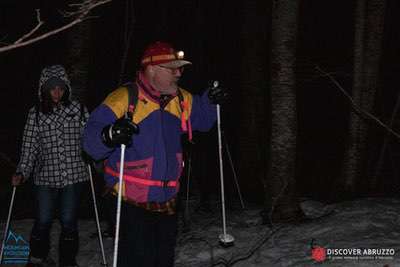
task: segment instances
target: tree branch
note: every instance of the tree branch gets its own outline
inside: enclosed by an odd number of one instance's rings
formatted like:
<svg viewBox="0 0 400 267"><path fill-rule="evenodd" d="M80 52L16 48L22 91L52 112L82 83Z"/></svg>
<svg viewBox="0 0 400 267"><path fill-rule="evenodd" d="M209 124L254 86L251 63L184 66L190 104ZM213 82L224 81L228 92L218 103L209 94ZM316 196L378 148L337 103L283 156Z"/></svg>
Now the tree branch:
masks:
<svg viewBox="0 0 400 267"><path fill-rule="evenodd" d="M64 12L64 17L75 17L72 21L65 25L61 27L54 29L35 37L31 37L44 23L40 17L40 10L36 9L38 23L32 30L27 33L11 44L0 46L0 53L28 45L44 39L50 36L54 35L72 27L88 18L87 16L90 11L99 6L107 3L113 0L82 0L82 2L77 4L70 4L69 6L78 10L68 12Z"/></svg>
<svg viewBox="0 0 400 267"><path fill-rule="evenodd" d="M13 44L18 44L22 42L22 41L30 36L36 32L44 23L41 19L40 16L40 9L36 9L37 17L36 15L38 24L28 33L24 35Z"/></svg>
<svg viewBox="0 0 400 267"><path fill-rule="evenodd" d="M332 75L322 70L320 67L316 66L316 70L324 76L328 77L333 84L348 98L350 102L352 107L359 113L363 115L372 120L385 129L390 133L399 139L400 139L400 134L396 132L391 128L376 117L368 112L364 111L363 109L356 105L356 104L353 99L339 83Z"/></svg>

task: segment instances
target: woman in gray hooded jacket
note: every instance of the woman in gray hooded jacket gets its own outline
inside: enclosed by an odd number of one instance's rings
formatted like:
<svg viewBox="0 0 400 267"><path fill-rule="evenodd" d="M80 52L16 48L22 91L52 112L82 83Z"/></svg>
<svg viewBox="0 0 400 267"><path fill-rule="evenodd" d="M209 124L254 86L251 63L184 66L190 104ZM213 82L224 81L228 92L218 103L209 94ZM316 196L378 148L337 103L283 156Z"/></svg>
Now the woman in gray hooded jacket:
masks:
<svg viewBox="0 0 400 267"><path fill-rule="evenodd" d="M50 246L49 235L57 206L60 213L61 233L59 243L59 266L77 266L76 257L78 250L78 230L77 226L80 197L84 184L88 179L87 169L82 158L81 147L81 136L84 125L89 115L86 108L78 102L70 100L71 92L70 82L64 68L60 64L43 68L39 82L39 103L30 109L28 115L24 130L20 159L16 172L12 178L12 184L16 186L27 180L32 174L36 207L35 220L30 239L30 254L27 266L55 266L54 262L48 256Z"/></svg>

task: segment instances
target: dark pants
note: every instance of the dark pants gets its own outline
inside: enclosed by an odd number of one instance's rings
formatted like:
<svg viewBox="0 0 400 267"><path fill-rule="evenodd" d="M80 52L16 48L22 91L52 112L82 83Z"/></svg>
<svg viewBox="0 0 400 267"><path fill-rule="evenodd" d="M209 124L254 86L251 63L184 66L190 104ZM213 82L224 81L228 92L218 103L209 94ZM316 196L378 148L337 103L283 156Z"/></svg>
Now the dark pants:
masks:
<svg viewBox="0 0 400 267"><path fill-rule="evenodd" d="M36 205L35 222L32 230L30 242L31 257L43 259L47 258L49 252L50 244L49 235L57 206L59 209L59 217L61 225L61 232L59 240L59 258L60 266L75 264L75 260L78 250L78 211L81 193L85 183L76 183L78 184L69 185L62 188L53 188L46 186L34 186L34 192Z"/></svg>
<svg viewBox="0 0 400 267"><path fill-rule="evenodd" d="M143 209L123 202L121 210L121 215L119 241L118 262L118 267L170 267L174 266L174 252L176 243L177 229L177 219L176 215L169 215L152 212Z"/></svg>
<svg viewBox="0 0 400 267"><path fill-rule="evenodd" d="M103 196L103 202L105 214L105 218L107 222L107 225L109 232L110 230L115 232L115 225L116 213L116 209L117 201L115 196L114 196L110 193L106 194L108 195Z"/></svg>

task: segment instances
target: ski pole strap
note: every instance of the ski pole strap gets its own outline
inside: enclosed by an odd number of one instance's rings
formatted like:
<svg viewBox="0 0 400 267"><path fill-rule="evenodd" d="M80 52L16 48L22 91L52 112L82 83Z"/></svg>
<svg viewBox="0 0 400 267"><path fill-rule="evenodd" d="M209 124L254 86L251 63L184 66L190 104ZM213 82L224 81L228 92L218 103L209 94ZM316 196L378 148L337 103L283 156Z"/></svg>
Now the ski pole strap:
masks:
<svg viewBox="0 0 400 267"><path fill-rule="evenodd" d="M124 173L123 178L124 180L135 183L148 186L170 187L177 187L179 183L178 181L170 180L152 180L135 177ZM106 173L111 175L115 177L119 176L118 172L114 171L110 167L106 167L105 170Z"/></svg>

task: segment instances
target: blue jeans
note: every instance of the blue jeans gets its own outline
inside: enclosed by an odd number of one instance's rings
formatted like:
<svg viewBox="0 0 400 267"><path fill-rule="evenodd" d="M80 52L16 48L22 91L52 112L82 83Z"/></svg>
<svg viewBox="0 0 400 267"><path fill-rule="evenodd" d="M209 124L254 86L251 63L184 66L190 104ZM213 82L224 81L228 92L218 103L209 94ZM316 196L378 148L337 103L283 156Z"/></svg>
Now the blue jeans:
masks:
<svg viewBox="0 0 400 267"><path fill-rule="evenodd" d="M85 183L77 183L60 188L53 188L46 186L40 186L34 185L35 204L36 204L35 222L32 230L30 243L31 255L32 257L44 259L48 256L50 245L49 235L52 223L55 217L57 206L59 210L59 218L61 225L61 233L59 241L59 257L60 265L71 265L75 263L75 258L78 251L78 214L80 198Z"/></svg>

